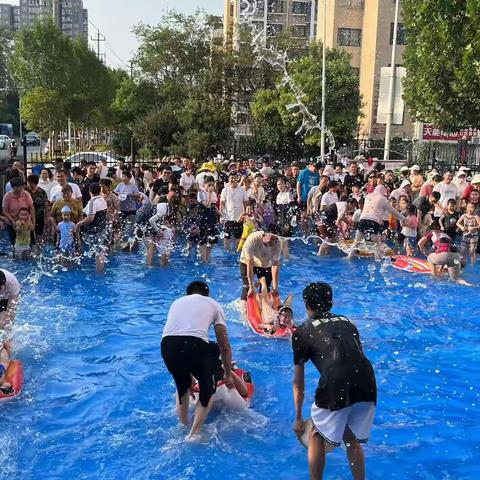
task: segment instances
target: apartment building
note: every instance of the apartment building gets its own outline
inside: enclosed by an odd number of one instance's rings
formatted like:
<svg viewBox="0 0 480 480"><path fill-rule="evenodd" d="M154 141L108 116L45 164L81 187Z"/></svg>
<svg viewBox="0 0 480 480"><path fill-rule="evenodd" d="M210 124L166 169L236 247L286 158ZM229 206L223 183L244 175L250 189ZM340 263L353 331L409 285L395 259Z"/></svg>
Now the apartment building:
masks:
<svg viewBox="0 0 480 480"><path fill-rule="evenodd" d="M13 6L9 4L0 4L0 28L11 29L13 24Z"/></svg>
<svg viewBox="0 0 480 480"><path fill-rule="evenodd" d="M0 4L0 26L13 31L17 31L22 28L32 27L36 21L46 18L53 17L58 26L64 33L72 38L82 37L88 40L88 11L84 9L82 0L20 0L20 6L15 6L8 4Z"/></svg>
<svg viewBox="0 0 480 480"><path fill-rule="evenodd" d="M385 134L386 112L388 108L388 77L391 64L391 56L393 40L395 0L326 0L327 15L326 44L329 48L338 47L346 50L352 56L352 65L359 70L360 89L363 99L363 117L360 122L360 135L366 138L383 138ZM404 26L400 16L396 42L396 57L395 108L391 136L411 139L414 134L413 121L402 100L401 78L406 74L403 64L403 56L406 39ZM317 38L320 42L323 37L323 4L318 10L318 21Z"/></svg>
<svg viewBox="0 0 480 480"><path fill-rule="evenodd" d="M317 0L257 0L256 4L257 6L253 19L254 23L258 29L263 31L266 39L282 32L288 32L301 43L303 40L306 44L316 36ZM224 15L224 32L225 36L232 32L236 33L239 22L240 14L240 10L245 8L246 3L241 0L225 0Z"/></svg>
<svg viewBox="0 0 480 480"><path fill-rule="evenodd" d="M323 6L326 1L326 47L344 49L351 55L352 65L358 72L363 103L363 116L360 120L359 137L366 140L384 138L386 126L386 112L388 108L388 80L392 49L395 0L265 0L257 0L257 10L255 14L254 21L259 29L263 29L267 38L281 31L288 31L307 42L314 38L322 42L323 37ZM402 100L401 78L406 74L403 64L403 56L405 45L405 31L401 18L396 41L396 60L395 105L392 129L392 136L411 139L414 135L413 121ZM237 31L241 8L245 7L243 0L225 0L224 19L224 35Z"/></svg>

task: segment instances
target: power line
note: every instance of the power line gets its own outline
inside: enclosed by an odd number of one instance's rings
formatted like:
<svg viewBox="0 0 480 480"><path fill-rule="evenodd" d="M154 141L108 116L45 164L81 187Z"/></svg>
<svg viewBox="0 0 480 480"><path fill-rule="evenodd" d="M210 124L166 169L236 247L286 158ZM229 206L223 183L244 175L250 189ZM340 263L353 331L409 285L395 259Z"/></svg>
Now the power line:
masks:
<svg viewBox="0 0 480 480"><path fill-rule="evenodd" d="M91 40L97 43L97 57L100 61L101 60L103 55L101 53L100 48L101 42L105 42L106 40L106 38L102 35L101 34L99 30L97 30L97 34L96 37L90 37Z"/></svg>
<svg viewBox="0 0 480 480"><path fill-rule="evenodd" d="M92 38L93 41L97 42L97 55L100 59L99 51L99 47L98 38L99 36L103 37L102 42L105 42L105 44L115 58L121 63L123 67L127 67L131 66L129 62L125 62L116 52L110 43L107 39L105 35L101 34L100 30L90 19L89 22L90 23L92 27L96 29L98 33L96 38Z"/></svg>

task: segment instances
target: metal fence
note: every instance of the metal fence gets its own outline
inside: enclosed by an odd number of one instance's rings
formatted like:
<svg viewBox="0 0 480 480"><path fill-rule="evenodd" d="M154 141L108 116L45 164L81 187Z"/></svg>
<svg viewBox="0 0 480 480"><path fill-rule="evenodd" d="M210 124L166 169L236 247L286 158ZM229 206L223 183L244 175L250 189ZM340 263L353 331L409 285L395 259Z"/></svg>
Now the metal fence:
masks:
<svg viewBox="0 0 480 480"><path fill-rule="evenodd" d="M421 155L429 168L435 167L440 171L444 171L448 169L457 170L463 165L471 169L472 173L480 173L480 145L472 144L440 144L430 143L424 145L424 150Z"/></svg>

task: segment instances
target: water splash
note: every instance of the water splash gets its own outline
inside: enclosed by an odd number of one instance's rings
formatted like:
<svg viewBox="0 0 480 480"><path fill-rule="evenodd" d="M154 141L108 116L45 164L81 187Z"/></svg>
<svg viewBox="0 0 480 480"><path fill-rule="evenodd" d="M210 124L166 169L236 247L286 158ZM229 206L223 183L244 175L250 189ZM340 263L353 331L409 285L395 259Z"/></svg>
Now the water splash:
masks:
<svg viewBox="0 0 480 480"><path fill-rule="evenodd" d="M246 25L250 29L252 36L251 44L258 59L266 62L276 70L280 71L282 75L281 86L289 87L294 94L296 101L286 106L287 110L292 111L294 116L300 117L302 121L300 127L296 130L296 135L308 135L318 131L323 132L327 138L330 153L335 150L335 140L333 135L327 127L323 128L316 115L312 114L304 102L305 94L301 88L295 81L288 71L288 65L289 61L287 52L278 50L272 45L267 46L263 28L259 29L254 21L254 17L259 13L258 0L241 0L240 15L240 24Z"/></svg>

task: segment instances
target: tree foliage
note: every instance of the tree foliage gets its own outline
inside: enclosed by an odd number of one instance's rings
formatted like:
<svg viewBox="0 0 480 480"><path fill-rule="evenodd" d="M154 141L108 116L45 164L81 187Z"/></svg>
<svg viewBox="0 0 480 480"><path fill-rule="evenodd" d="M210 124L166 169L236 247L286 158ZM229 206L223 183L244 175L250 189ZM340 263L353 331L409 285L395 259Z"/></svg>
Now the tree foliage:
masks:
<svg viewBox="0 0 480 480"><path fill-rule="evenodd" d="M230 142L231 110L231 97L226 93L225 70L228 60L222 49L212 43L212 18L199 11L191 16L169 11L158 26L140 25L134 29L140 44L135 60L137 74L135 80L125 80L120 86L113 104L115 113L129 126L129 131L139 143L147 147L154 156L174 153L199 157L213 147L220 150Z"/></svg>
<svg viewBox="0 0 480 480"><path fill-rule="evenodd" d="M403 0L403 13L407 31L407 44L405 52L405 64L408 74L404 82L404 97L407 104L412 111L420 120L432 122L440 128L454 130L467 126L480 127L480 52L480 32L478 28L480 20L480 9L478 0L453 0L449 1L437 0Z"/></svg>
<svg viewBox="0 0 480 480"><path fill-rule="evenodd" d="M13 51L8 64L8 68L22 99L22 115L29 128L45 134L52 130L57 130L66 124L68 116L81 127L109 126L110 105L114 98L116 87L116 80L113 74L95 55L88 47L87 43L82 40L73 41L62 33L51 20L47 19L43 22L38 22L32 29L23 29L17 34Z"/></svg>
<svg viewBox="0 0 480 480"><path fill-rule="evenodd" d="M254 121L254 131L270 153L279 154L283 151L288 156L298 156L315 146L317 154L320 137L320 131L315 131L302 138L295 134L302 122L302 117L295 113L299 110L286 108L295 102L295 96L289 87L284 85L281 78L270 88L258 90L252 109ZM326 124L338 143L345 143L351 141L355 132L360 114L361 104L358 76L350 64L350 57L346 52L336 49L328 49L326 60ZM309 46L306 54L292 61L289 66L289 73L304 93L303 103L308 107L309 111L320 119L321 115L322 81L321 47L314 43Z"/></svg>

